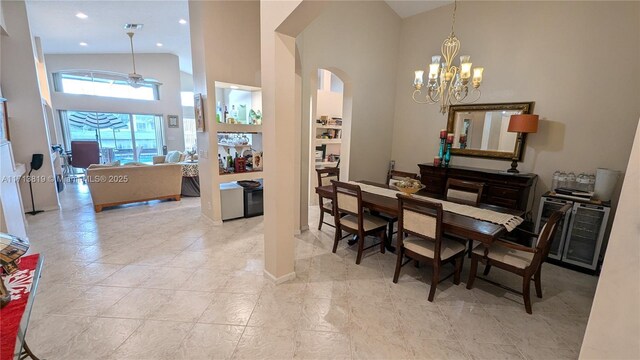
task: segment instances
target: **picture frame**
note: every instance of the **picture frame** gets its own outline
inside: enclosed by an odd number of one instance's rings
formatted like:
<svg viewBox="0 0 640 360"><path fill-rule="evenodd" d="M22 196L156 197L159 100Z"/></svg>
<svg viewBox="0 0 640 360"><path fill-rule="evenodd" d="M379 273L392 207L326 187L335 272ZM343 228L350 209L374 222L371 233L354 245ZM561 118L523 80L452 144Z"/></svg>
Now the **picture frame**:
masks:
<svg viewBox="0 0 640 360"><path fill-rule="evenodd" d="M198 93L194 95L194 106L196 126L196 132L204 132L205 130L204 106L203 102L203 98L202 94Z"/></svg>
<svg viewBox="0 0 640 360"><path fill-rule="evenodd" d="M0 143L10 141L10 134L8 120L7 107L7 103L5 98L0 97Z"/></svg>
<svg viewBox="0 0 640 360"><path fill-rule="evenodd" d="M179 126L179 119L178 115L169 115L167 116L168 120L168 127L171 128L178 128Z"/></svg>

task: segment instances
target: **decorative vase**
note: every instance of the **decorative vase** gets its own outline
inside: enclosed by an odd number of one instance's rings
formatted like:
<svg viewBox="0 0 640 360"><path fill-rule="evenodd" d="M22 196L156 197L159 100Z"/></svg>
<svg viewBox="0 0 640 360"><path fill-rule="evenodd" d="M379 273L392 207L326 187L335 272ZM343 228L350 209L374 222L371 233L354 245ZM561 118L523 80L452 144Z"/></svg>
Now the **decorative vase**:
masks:
<svg viewBox="0 0 640 360"><path fill-rule="evenodd" d="M440 141L440 145L439 149L438 156L440 160L440 164L442 164L445 153L445 138L441 138Z"/></svg>
<svg viewBox="0 0 640 360"><path fill-rule="evenodd" d="M451 156L451 152L450 152L452 145L451 143L447 143L446 147L446 151L444 155L444 167L448 167L450 162Z"/></svg>

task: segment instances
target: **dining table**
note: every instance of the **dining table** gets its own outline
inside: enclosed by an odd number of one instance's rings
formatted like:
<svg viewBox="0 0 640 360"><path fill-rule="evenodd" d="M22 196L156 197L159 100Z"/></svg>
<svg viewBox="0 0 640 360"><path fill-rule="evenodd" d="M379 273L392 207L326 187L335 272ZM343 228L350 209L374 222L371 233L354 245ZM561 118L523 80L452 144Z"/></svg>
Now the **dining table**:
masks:
<svg viewBox="0 0 640 360"><path fill-rule="evenodd" d="M443 227L443 231L447 234L479 242L485 245L486 248L499 238L503 236L508 232L505 226L451 212L444 211L442 219ZM372 193L362 190L362 205L372 211L386 214L397 217L400 211L398 199ZM524 215L525 211L521 210L480 203L477 207L520 217ZM333 185L317 186L315 192L325 198L334 199ZM368 181L357 181L360 183L371 185L383 188L392 189L389 185ZM415 194L436 199L442 199L441 195L421 191ZM391 239L388 238L387 249L394 252L395 248L391 245Z"/></svg>

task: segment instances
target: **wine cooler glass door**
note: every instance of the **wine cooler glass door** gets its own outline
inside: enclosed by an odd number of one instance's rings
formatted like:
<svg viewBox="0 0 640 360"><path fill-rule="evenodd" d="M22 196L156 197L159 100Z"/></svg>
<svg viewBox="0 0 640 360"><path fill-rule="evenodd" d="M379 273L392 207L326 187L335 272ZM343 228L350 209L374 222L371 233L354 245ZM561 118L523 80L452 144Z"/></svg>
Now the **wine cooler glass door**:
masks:
<svg viewBox="0 0 640 360"><path fill-rule="evenodd" d="M563 257L565 262L595 270L597 266L600 250L609 213L609 208L584 204L575 204L572 210L571 222L569 228L568 240L565 246Z"/></svg>
<svg viewBox="0 0 640 360"><path fill-rule="evenodd" d="M539 234L551 215L556 211L566 204L571 202L569 201L543 197L540 206L538 220L536 224L536 233ZM551 244L548 256L550 258L560 260L562 256L562 252L565 241L568 225L569 214L559 221L557 230Z"/></svg>

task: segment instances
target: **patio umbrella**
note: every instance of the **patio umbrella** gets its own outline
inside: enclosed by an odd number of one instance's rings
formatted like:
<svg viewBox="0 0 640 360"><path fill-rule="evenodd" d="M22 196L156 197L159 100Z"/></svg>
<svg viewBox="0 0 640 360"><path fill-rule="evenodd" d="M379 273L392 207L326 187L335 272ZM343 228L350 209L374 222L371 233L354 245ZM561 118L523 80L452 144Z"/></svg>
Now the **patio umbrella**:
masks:
<svg viewBox="0 0 640 360"><path fill-rule="evenodd" d="M115 131L117 129L126 128L128 125L123 122L117 115L108 113L86 112L73 112L68 119L70 124L81 127L85 127L96 130L96 140L98 140L98 130L111 128L113 131L114 139L114 143L116 142Z"/></svg>
<svg viewBox="0 0 640 360"><path fill-rule="evenodd" d="M78 126L87 127L94 129L115 128L123 128L128 126L121 121L121 120L118 116L114 114L90 112L74 112L69 116L69 120L70 124Z"/></svg>

